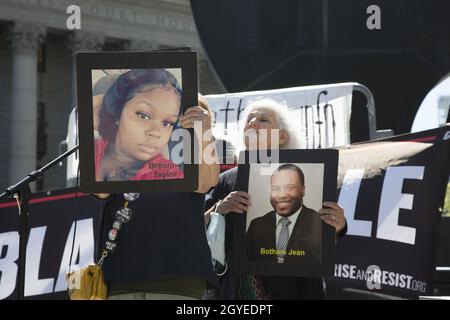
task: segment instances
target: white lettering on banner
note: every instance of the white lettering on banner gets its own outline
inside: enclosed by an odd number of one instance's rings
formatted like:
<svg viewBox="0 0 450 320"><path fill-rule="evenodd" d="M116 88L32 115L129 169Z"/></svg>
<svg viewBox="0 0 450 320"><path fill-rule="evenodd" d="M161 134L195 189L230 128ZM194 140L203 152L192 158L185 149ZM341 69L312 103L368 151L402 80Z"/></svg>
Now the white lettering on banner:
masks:
<svg viewBox="0 0 450 320"><path fill-rule="evenodd" d="M18 270L18 266L16 262L18 258L19 246L19 235L17 231L13 231L11 232L1 233L0 236L0 300L8 297L14 292L16 285L16 281ZM6 252L4 257L1 256L2 252Z"/></svg>
<svg viewBox="0 0 450 320"><path fill-rule="evenodd" d="M411 275L393 272L381 269L377 266L371 266L366 269L360 268L356 265L342 264L335 264L335 271L334 276L337 278L364 281L366 285L368 281L372 281L379 283L384 286L394 287L418 292L425 293L427 289L427 283L424 281L416 280Z"/></svg>
<svg viewBox="0 0 450 320"><path fill-rule="evenodd" d="M404 209L412 210L414 195L402 193L403 183L404 179L412 179L423 180L424 166L402 166L400 167L388 167L385 174L381 194L376 237L382 239L405 243L415 245L416 228L403 226L398 226L399 210ZM371 237L372 222L359 220L355 219L356 206L360 187L364 173L364 169L349 169L345 173L338 201L344 209L347 221L348 227L347 235L351 235Z"/></svg>
<svg viewBox="0 0 450 320"><path fill-rule="evenodd" d="M381 194L377 233L377 238L406 243L413 245L415 244L416 228L401 226L398 225L399 213L400 209L405 209L412 210L413 206L413 200L414 196L411 194L405 194L400 191L402 191L403 181L406 179L414 179L423 180L424 166L405 166L403 167L389 167L386 171Z"/></svg>
<svg viewBox="0 0 450 320"><path fill-rule="evenodd" d="M40 294L44 294L53 292L54 278L39 279L39 269L42 249L46 231L47 227L43 225L42 227L32 228L30 231L29 237L27 245L26 256L25 279L25 287L24 296L31 296Z"/></svg>
<svg viewBox="0 0 450 320"><path fill-rule="evenodd" d="M67 286L65 277L70 265L72 270L77 270L80 266L84 266L94 262L94 235L93 218L81 219L83 220L74 221L67 237L66 243L59 270L58 277L54 288L55 278L39 279L41 258L47 226L43 226L31 229L30 232L27 245L25 275L25 296L29 296L45 294L62 291L66 290ZM16 288L16 281L18 272L19 244L19 236L17 231L0 234L0 299L8 298L12 294ZM72 243L74 248L71 261L70 258L72 251ZM74 238L75 222L76 227L75 240ZM2 252L6 252L6 256L1 256Z"/></svg>
<svg viewBox="0 0 450 320"><path fill-rule="evenodd" d="M64 291L67 289L66 274L68 273L70 264L70 271L76 271L81 267L94 263L94 234L93 221L92 217L87 219L79 220L73 223L66 241L66 243L60 267L57 281L54 290L56 292ZM74 235L75 223L76 225L76 229L75 240ZM77 257L79 257L77 265ZM70 259L72 254L72 259Z"/></svg>
<svg viewBox="0 0 450 320"><path fill-rule="evenodd" d="M345 215L347 220L347 224L348 228L347 235L352 235L369 237L371 236L372 222L368 221L356 220L355 216L357 200L360 187L361 181L363 177L365 169L351 169L346 171L343 181L340 193L338 202L344 209Z"/></svg>

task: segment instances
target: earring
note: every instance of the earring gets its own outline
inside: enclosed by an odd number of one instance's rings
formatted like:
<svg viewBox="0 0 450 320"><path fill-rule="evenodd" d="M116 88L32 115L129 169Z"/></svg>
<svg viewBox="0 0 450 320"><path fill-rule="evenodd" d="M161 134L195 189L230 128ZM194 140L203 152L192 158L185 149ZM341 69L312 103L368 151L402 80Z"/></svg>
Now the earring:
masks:
<svg viewBox="0 0 450 320"><path fill-rule="evenodd" d="M120 125L119 124L119 120L116 120L115 123L116 126Z"/></svg>

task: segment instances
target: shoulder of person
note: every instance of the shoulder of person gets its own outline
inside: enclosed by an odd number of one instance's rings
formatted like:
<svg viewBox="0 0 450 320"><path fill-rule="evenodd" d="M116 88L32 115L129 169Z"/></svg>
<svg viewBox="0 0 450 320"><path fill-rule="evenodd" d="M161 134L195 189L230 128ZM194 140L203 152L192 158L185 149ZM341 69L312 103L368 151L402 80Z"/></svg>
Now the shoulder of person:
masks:
<svg viewBox="0 0 450 320"><path fill-rule="evenodd" d="M270 222L271 220L275 219L275 211L271 211L263 215L252 220L252 223L255 222L255 224L266 223Z"/></svg>
<svg viewBox="0 0 450 320"><path fill-rule="evenodd" d="M230 192L235 190L237 186L237 176L238 168L237 166L222 172L219 176L219 181L218 185L221 185L222 187L229 188Z"/></svg>
<svg viewBox="0 0 450 320"><path fill-rule="evenodd" d="M238 166L236 166L223 172L219 175L219 177L220 181L225 180L234 179L238 178L237 177Z"/></svg>
<svg viewBox="0 0 450 320"><path fill-rule="evenodd" d="M300 213L302 214L306 214L319 215L317 211L311 208L309 208L303 205L303 207Z"/></svg>
<svg viewBox="0 0 450 320"><path fill-rule="evenodd" d="M309 208L305 206L303 206L302 211L301 209L300 215L302 215L307 218L312 220L313 221L317 221L317 222L321 221L320 215L316 210Z"/></svg>

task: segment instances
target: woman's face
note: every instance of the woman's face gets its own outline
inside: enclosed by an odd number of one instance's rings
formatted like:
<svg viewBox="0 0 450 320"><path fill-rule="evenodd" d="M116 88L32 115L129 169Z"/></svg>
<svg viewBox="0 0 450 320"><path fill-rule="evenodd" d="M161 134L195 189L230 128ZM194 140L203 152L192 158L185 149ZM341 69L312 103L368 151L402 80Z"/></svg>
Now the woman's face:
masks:
<svg viewBox="0 0 450 320"><path fill-rule="evenodd" d="M276 133L271 130L280 130L279 125L274 111L267 109L263 107L256 107L248 115L244 129L244 142L247 150L266 149L272 149L272 140L271 135ZM279 136L279 143L280 147L285 141L286 143L286 133L282 132L278 132ZM255 136L247 133L250 129L254 130L256 134L256 139L251 138Z"/></svg>
<svg viewBox="0 0 450 320"><path fill-rule="evenodd" d="M143 161L147 161L160 154L163 148L168 142L172 134L173 128L177 121L180 107L180 98L175 92L173 88L158 88L147 92L138 93L130 100L125 105L121 114L115 141L116 151L120 152L132 159Z"/></svg>

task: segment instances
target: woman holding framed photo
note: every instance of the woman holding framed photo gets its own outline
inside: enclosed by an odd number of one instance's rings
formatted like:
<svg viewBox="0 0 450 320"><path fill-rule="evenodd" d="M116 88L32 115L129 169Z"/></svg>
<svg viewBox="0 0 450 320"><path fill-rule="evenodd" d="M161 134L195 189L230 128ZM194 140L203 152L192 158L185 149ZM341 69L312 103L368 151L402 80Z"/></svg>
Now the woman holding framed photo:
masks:
<svg viewBox="0 0 450 320"><path fill-rule="evenodd" d="M222 290L221 295L213 294L213 298L226 299L321 299L325 297L322 277L279 277L270 276L256 277L251 275L247 276L241 276L234 273L231 265L233 230L237 225L238 214L247 212L252 203L249 193L237 189L237 166L221 174L218 185L207 195L205 218L207 224L213 211L224 216L226 221L225 242L225 254L228 267L228 271L221 279ZM260 99L251 103L246 107L242 125L243 131L243 142L245 150L251 150L302 149L303 145L295 133L294 126L289 119L289 113L287 107L271 99ZM319 210L320 218L326 223L334 227L339 238L346 234L347 226L343 210L336 202L324 202L324 208ZM250 130L255 134L248 134Z"/></svg>

